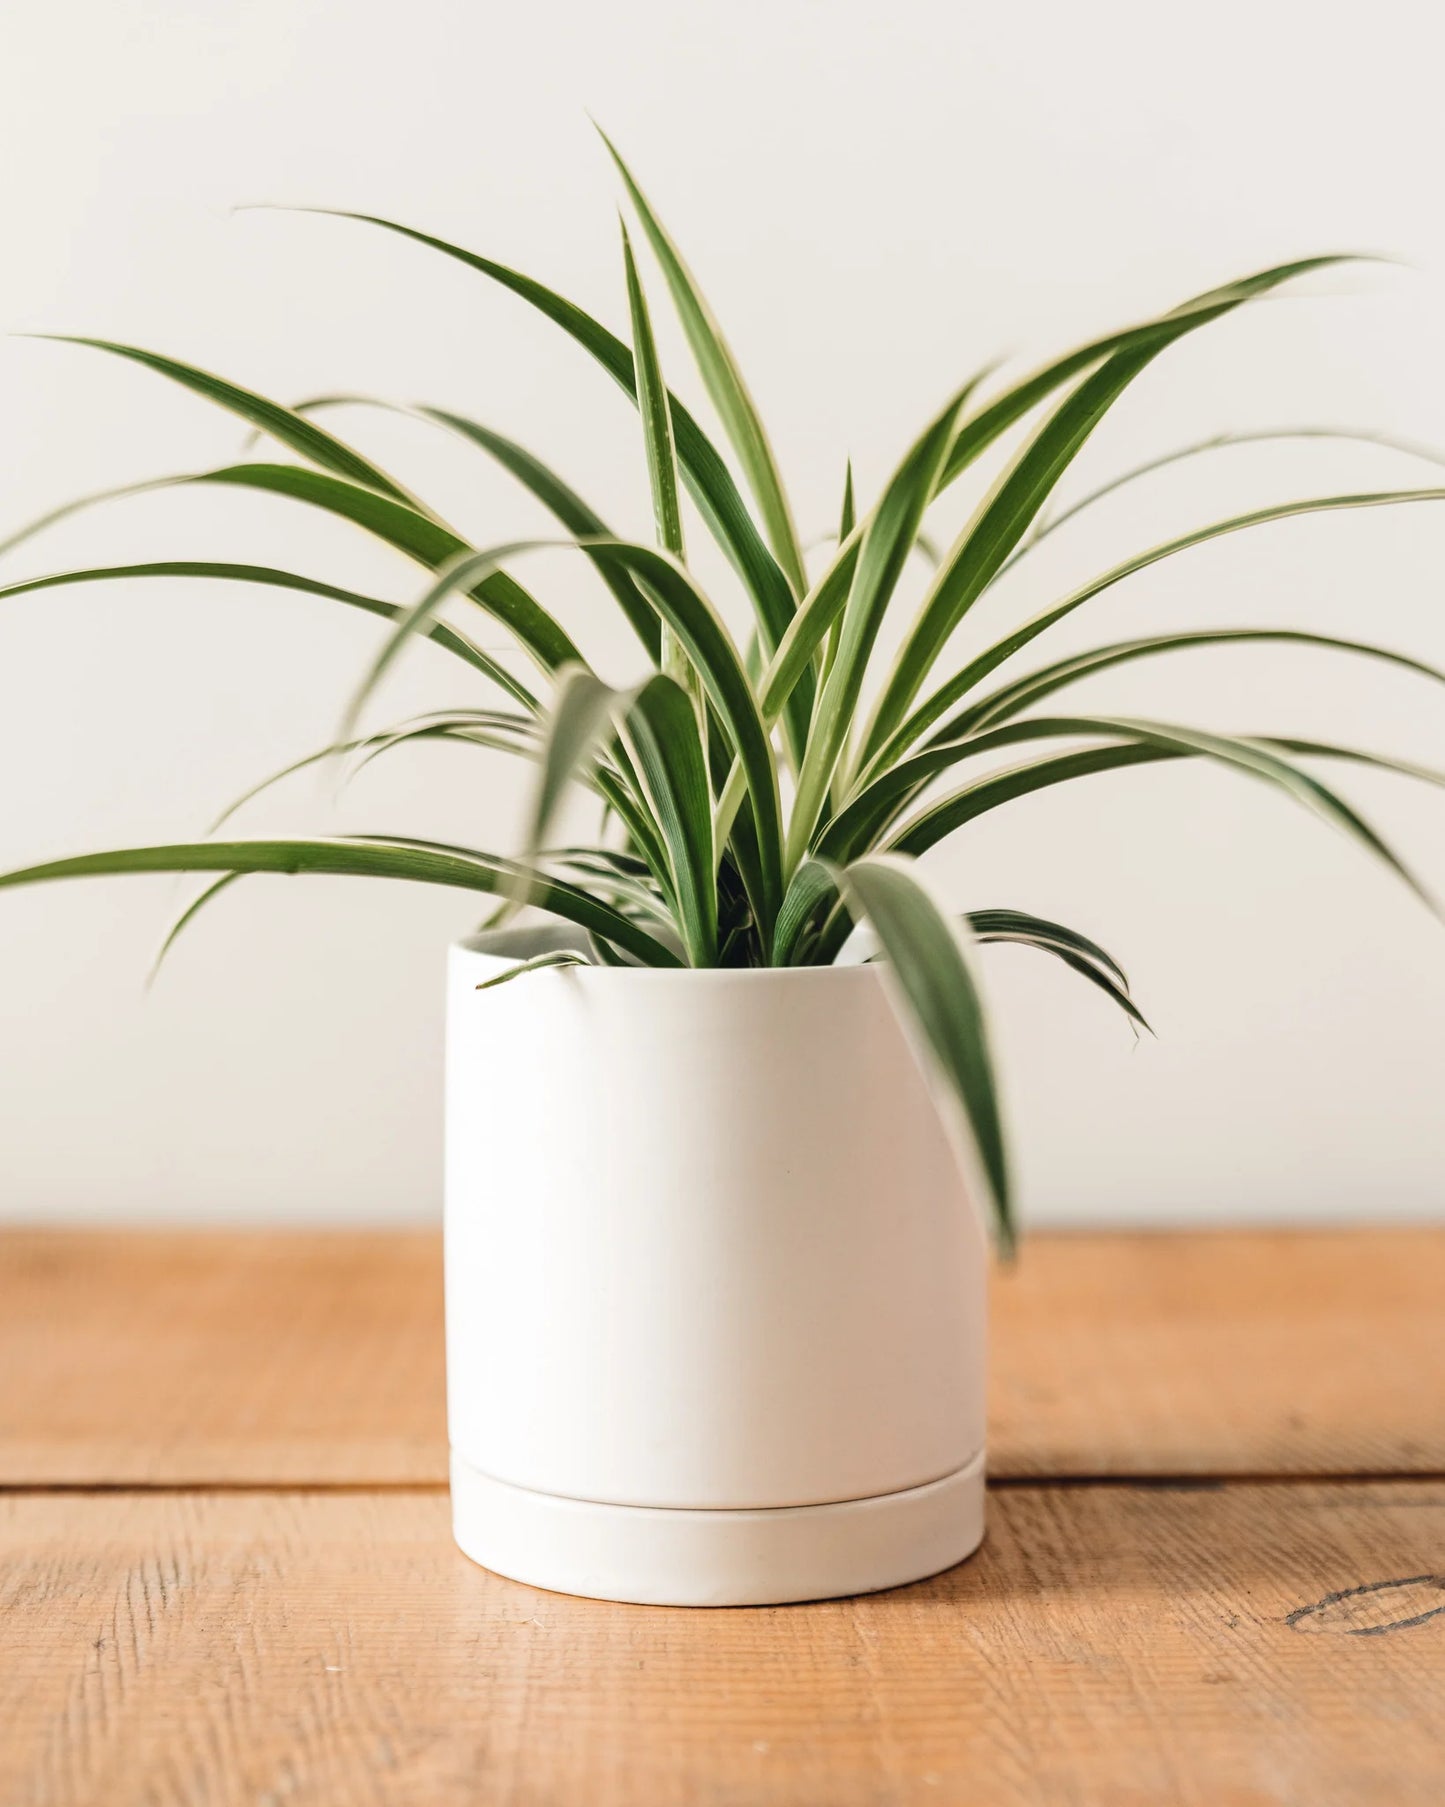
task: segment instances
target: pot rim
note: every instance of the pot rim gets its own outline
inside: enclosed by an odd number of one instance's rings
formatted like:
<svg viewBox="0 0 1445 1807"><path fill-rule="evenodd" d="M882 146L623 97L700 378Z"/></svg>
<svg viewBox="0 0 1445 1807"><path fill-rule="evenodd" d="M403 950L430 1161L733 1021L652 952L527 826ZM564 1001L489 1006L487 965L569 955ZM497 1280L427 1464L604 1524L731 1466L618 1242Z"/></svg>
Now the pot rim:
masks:
<svg viewBox="0 0 1445 1807"><path fill-rule="evenodd" d="M886 960L851 960L823 965L797 965L774 967L669 967L635 966L613 967L589 962L555 968L556 974L588 983L636 982L640 979L676 983L682 981L719 982L811 981L830 974L835 983L841 975L864 975L872 982L878 982L888 970ZM495 948L476 945L483 935L460 938L452 943L452 953L500 964L517 964L544 951L570 951L568 939L530 930L502 931L491 933L515 938L519 942L549 939L551 947L538 946L530 954L525 948ZM585 951L581 943L572 945L577 952Z"/></svg>

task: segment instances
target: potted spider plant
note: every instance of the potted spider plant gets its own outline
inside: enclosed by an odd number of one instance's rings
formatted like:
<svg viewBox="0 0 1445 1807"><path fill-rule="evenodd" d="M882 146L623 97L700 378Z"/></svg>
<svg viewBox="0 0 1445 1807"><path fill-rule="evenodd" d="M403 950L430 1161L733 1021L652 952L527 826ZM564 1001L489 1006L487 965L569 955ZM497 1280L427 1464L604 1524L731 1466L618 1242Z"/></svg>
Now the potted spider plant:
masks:
<svg viewBox="0 0 1445 1807"><path fill-rule="evenodd" d="M1114 586L1209 540L1301 514L1441 499L1441 487L1324 495L1214 521L1127 558L961 659L945 657L975 603L1063 517L1048 514L1057 485L1132 381L1179 341L1335 257L1283 263L1097 338L1011 381L984 372L950 394L866 507L845 481L835 544L810 572L766 432L716 321L659 217L611 150L734 462L665 384L632 244L622 241L630 343L536 280L425 233L369 216L347 215L457 261L540 312L611 375L636 408L657 543L622 539L539 457L481 423L439 406L414 411L497 461L559 521L559 537L478 548L319 419L338 397L285 406L164 355L91 339L235 413L286 452L166 481L256 488L349 523L407 554L430 574L424 593L403 605L272 566L176 560L62 572L10 584L1 595L143 576L273 585L372 613L386 632L335 743L312 756L370 759L422 737L532 762L536 781L524 838L507 854L386 834L188 842L85 854L6 874L0 884L158 870L215 874L169 939L223 886L257 872L353 874L442 885L491 899L489 925L450 954L445 1261L455 1536L465 1552L504 1573L553 1588L648 1603L774 1602L877 1589L926 1575L967 1556L983 1536L985 1283L988 1228L1006 1249L1013 1237L1009 1163L973 947L1012 940L1058 959L1141 1023L1121 967L1088 935L1021 910L940 901L918 872L920 856L996 807L1083 776L1161 761L1204 759L1278 788L1415 882L1383 840L1314 771L1331 758L1437 776L1345 747L1060 710L1058 695L1090 674L1203 644L1293 641L1443 676L1399 651L1307 631L1180 626L1017 669L1033 641ZM636 638L637 682L613 688L515 569L559 543L592 565ZM478 703L363 734L358 712L394 660L419 638L471 670ZM1001 469L936 567L890 661L877 657L881 628L935 502L994 455ZM682 494L736 579L726 611L688 562ZM557 845L558 806L576 784L604 805L603 828L588 845ZM499 659L475 642L477 621L506 628L519 657Z"/></svg>

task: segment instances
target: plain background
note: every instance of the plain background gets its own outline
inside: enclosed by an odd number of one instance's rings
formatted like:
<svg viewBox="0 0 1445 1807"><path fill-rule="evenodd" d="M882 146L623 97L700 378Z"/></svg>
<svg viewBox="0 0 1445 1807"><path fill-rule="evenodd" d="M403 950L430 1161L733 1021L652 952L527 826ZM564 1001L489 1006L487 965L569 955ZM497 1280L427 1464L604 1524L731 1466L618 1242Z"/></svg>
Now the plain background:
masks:
<svg viewBox="0 0 1445 1807"><path fill-rule="evenodd" d="M852 0L634 0L524 8L433 0L150 0L16 0L3 24L4 328L89 333L163 348L284 399L337 389L451 404L533 444L625 531L647 534L646 488L634 415L580 351L483 280L386 235L324 219L230 210L238 202L320 203L388 213L523 267L623 325L614 184L585 114L596 113L627 151L721 314L772 429L805 528L828 529L850 452L866 498L946 391L993 354L1032 359L1257 266L1320 249L1387 250L1410 266L1357 269L1254 308L1166 355L1103 427L1064 490L1073 495L1150 454L1221 429L1303 424L1377 427L1445 445L1438 10L1387 0L1351 17L1304 1L1231 0L1192 15L1132 0L1011 7ZM1401 886L1340 838L1249 781L1182 768L1084 781L980 823L936 868L959 904L1022 906L1074 922L1123 958L1161 1039L1136 1046L1121 1019L1067 974L1015 949L987 956L1029 1219L1215 1221L1435 1215L1445 1163L1445 932ZM135 878L0 895L0 1213L13 1219L424 1220L437 1212L442 947L476 916L465 897L356 881L252 879L218 901L145 994L150 956L185 887ZM325 742L378 637L373 625L325 602L236 588L148 582L0 600L0 859L7 865L99 845L191 836L252 779ZM1277 526L1188 555L1118 589L1054 637L1052 652L1167 626L1285 623L1375 639L1445 665L1445 511L1426 506ZM151 375L88 351L12 337L0 343L1 532L86 489L229 461L244 442L239 424ZM1074 701L1218 727L1335 737L1445 766L1445 694L1422 680L1311 651L1195 652L1092 682ZM1141 484L1060 535L987 605L994 627L1143 545L1224 513L1291 496L1429 482L1439 474L1386 450L1308 445L1231 450ZM421 576L375 546L262 498L171 492L97 508L8 555L8 574L159 556L279 562L406 601ZM298 779L247 810L244 828L389 828L506 847L517 780L489 756L430 749L378 767L337 803L332 778ZM544 523L480 456L411 424L357 414L336 422L487 543ZM1351 772L1342 787L1445 894L1445 794ZM616 677L632 669L602 593L563 557L526 573ZM386 693L377 720L474 696L442 656L417 649ZM675 385L698 392L673 334L663 342Z"/></svg>

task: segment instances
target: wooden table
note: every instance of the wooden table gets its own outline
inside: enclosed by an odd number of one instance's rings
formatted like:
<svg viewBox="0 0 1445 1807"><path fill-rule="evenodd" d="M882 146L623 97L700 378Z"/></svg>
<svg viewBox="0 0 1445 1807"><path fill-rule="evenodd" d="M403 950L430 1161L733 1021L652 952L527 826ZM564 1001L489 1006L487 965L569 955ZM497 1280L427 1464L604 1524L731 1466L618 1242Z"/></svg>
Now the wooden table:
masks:
<svg viewBox="0 0 1445 1807"><path fill-rule="evenodd" d="M459 1555L447 1536L438 1240L432 1234L11 1234L0 1236L0 1795L5 1807L204 1803L560 1807L875 1807L911 1804L1428 1804L1445 1795L1445 1230L1356 1233L1037 1236L997 1286L989 1536L979 1556L936 1580L858 1601L723 1612L619 1607L545 1593L491 1576Z"/></svg>

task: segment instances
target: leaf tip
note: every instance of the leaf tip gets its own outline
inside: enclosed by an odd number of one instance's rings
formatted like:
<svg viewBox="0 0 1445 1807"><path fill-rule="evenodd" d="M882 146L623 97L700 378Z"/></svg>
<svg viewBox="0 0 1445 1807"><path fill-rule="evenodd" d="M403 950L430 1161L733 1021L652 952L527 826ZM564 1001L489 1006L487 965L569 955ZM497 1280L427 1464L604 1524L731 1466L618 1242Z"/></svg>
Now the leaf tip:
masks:
<svg viewBox="0 0 1445 1807"><path fill-rule="evenodd" d="M586 111L586 117L605 147L618 171L626 181L630 180L626 166L616 145L611 137L595 116L590 111Z"/></svg>

